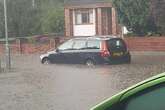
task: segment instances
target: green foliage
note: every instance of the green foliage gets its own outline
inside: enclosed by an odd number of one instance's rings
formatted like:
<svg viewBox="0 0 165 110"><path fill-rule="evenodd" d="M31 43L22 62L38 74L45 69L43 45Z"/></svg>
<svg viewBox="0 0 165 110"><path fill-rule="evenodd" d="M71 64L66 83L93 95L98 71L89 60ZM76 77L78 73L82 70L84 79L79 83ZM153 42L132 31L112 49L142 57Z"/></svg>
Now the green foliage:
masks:
<svg viewBox="0 0 165 110"><path fill-rule="evenodd" d="M32 8L31 2L30 2L26 0L8 0L7 4L8 14L8 21L9 35L12 36L22 37L22 36L31 34L31 28L35 25L34 23L36 15L36 10Z"/></svg>
<svg viewBox="0 0 165 110"><path fill-rule="evenodd" d="M113 0L114 5L115 5L118 12L119 19L120 23L121 23L127 27L128 29L129 30L135 34L138 35L142 36L147 34L148 32L152 32L156 31L156 28L155 23L152 16L150 14L150 9L149 11L150 4L150 0Z"/></svg>
<svg viewBox="0 0 165 110"><path fill-rule="evenodd" d="M34 35L38 34L53 33L63 33L64 29L64 11L63 2L65 1L59 0L34 0L34 4L33 5L33 0L7 0L7 9L8 21L9 37L22 37ZM3 1L0 0L0 37L4 36L4 22L3 5Z"/></svg>
<svg viewBox="0 0 165 110"><path fill-rule="evenodd" d="M4 4L0 3L0 39L4 34L4 26L3 28L4 24L4 14L3 5Z"/></svg>
<svg viewBox="0 0 165 110"><path fill-rule="evenodd" d="M165 35L165 11L164 13L165 7L165 0L151 0L151 5L152 9L151 7L152 11L152 15L154 18L157 28L158 32L157 33Z"/></svg>
<svg viewBox="0 0 165 110"><path fill-rule="evenodd" d="M56 33L62 33L64 29L64 10L63 6L59 5L55 7L54 6L47 8L47 10L41 14L40 25L41 23L41 28L42 32L47 33L55 32Z"/></svg>

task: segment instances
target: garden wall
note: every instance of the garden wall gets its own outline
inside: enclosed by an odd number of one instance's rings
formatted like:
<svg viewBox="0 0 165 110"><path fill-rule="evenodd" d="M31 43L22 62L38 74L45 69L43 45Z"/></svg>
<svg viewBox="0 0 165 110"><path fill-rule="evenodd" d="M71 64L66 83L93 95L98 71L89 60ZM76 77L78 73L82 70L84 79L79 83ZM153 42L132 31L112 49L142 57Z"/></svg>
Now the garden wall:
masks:
<svg viewBox="0 0 165 110"><path fill-rule="evenodd" d="M10 47L11 53L18 54L28 54L43 53L48 51L49 50L55 49L58 45L66 40L64 37L60 37L60 39L58 38L51 38L41 39L29 42L19 39L17 39L14 41L10 43ZM126 42L130 51L164 51L165 53L165 37L125 37L124 39ZM5 44L1 43L0 44L0 55L4 54L5 50Z"/></svg>
<svg viewBox="0 0 165 110"><path fill-rule="evenodd" d="M40 39L34 39L30 40L24 39L16 39L10 43L9 42L10 46L9 45L10 49L10 52L13 54L28 54L43 53L49 51L47 50L55 49L58 45L59 44L64 40L61 39L60 41L59 38L42 38ZM4 42L2 43L1 41L0 46L0 55L4 54L5 50L5 46Z"/></svg>
<svg viewBox="0 0 165 110"><path fill-rule="evenodd" d="M165 51L165 36L163 37L125 37L124 40L125 40L127 44L129 49L132 51Z"/></svg>

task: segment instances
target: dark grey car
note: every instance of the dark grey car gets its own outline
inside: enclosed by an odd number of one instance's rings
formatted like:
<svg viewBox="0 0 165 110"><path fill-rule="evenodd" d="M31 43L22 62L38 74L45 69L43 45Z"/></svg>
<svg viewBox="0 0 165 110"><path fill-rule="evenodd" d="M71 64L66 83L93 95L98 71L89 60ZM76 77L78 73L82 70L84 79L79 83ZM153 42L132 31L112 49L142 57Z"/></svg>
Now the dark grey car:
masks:
<svg viewBox="0 0 165 110"><path fill-rule="evenodd" d="M111 37L107 36L109 37L84 37L74 38L67 41L61 45L55 50L43 55L41 55L41 62L44 63L56 63L75 64L84 64L88 65L103 64L109 64L118 62L119 63L130 63L131 61L131 56L128 50L125 41L120 38L115 37Z"/></svg>

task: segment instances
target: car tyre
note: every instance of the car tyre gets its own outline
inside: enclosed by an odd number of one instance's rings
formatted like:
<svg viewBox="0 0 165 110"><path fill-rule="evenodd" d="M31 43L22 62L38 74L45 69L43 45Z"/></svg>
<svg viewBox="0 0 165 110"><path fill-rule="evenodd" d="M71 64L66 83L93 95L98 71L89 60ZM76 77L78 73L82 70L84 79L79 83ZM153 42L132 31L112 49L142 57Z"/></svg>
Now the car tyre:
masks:
<svg viewBox="0 0 165 110"><path fill-rule="evenodd" d="M87 61L86 59L85 65L90 66L95 66L97 64L93 61L95 60L89 59Z"/></svg>
<svg viewBox="0 0 165 110"><path fill-rule="evenodd" d="M131 63L131 56L128 56L126 63L129 64Z"/></svg>
<svg viewBox="0 0 165 110"><path fill-rule="evenodd" d="M42 64L46 64L46 65L50 64L50 60L47 58L43 58L42 63Z"/></svg>

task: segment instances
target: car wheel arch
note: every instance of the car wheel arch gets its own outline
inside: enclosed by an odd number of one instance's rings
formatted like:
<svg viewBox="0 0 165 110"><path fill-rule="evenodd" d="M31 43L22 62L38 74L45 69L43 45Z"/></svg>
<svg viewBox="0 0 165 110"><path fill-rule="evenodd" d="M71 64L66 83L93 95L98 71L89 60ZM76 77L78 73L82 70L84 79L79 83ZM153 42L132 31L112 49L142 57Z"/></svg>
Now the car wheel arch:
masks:
<svg viewBox="0 0 165 110"><path fill-rule="evenodd" d="M41 61L43 65L45 60L49 60L50 61L49 57L44 57Z"/></svg>

